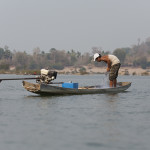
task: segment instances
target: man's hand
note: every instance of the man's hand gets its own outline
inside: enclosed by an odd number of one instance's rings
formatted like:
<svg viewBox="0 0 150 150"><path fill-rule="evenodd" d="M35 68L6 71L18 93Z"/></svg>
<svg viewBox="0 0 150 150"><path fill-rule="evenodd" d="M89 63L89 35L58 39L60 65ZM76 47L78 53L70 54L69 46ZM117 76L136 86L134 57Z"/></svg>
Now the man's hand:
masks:
<svg viewBox="0 0 150 150"><path fill-rule="evenodd" d="M107 72L111 71L110 70L110 68L107 68Z"/></svg>
<svg viewBox="0 0 150 150"><path fill-rule="evenodd" d="M110 72L105 72L105 76L107 76L109 73Z"/></svg>

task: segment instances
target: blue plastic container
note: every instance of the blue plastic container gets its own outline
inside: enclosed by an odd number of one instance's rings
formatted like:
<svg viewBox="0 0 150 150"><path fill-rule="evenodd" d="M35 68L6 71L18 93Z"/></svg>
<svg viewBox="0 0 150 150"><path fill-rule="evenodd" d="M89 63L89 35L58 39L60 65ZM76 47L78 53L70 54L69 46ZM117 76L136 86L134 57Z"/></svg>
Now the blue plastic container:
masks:
<svg viewBox="0 0 150 150"><path fill-rule="evenodd" d="M62 86L64 88L73 88L78 89L78 83L63 83Z"/></svg>

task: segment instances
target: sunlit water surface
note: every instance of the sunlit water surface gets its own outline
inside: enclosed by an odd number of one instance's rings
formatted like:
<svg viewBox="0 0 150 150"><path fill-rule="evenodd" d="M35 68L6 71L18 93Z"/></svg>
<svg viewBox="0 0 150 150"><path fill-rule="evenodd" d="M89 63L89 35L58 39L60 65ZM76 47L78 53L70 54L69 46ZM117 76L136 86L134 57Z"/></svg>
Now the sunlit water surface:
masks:
<svg viewBox="0 0 150 150"><path fill-rule="evenodd" d="M0 83L0 149L3 150L73 150L123 150L149 150L150 146L150 77L146 76L119 76L117 81L125 81L132 82L131 86L126 92L115 94L100 94L65 96L57 96L41 97L26 91L22 86L22 81L4 81ZM82 76L64 75L58 75L56 82L63 81L79 82L79 86L96 85L101 85L104 81L104 75L86 75ZM7 75L0 75L0 78L24 77L25 76Z"/></svg>

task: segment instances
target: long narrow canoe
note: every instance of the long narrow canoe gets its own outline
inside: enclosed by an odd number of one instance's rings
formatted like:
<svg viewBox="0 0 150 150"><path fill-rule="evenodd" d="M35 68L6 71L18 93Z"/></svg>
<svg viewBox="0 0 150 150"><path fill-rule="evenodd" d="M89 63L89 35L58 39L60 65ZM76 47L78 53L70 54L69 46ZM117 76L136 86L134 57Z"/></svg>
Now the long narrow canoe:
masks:
<svg viewBox="0 0 150 150"><path fill-rule="evenodd" d="M79 87L78 89L66 88L61 87L57 86L50 85L41 83L42 84L35 84L24 81L23 82L23 86L27 91L41 95L71 95L88 94L95 94L112 93L117 93L122 92L126 90L131 86L131 82L118 82L117 87L113 88L105 88L98 86L93 86Z"/></svg>

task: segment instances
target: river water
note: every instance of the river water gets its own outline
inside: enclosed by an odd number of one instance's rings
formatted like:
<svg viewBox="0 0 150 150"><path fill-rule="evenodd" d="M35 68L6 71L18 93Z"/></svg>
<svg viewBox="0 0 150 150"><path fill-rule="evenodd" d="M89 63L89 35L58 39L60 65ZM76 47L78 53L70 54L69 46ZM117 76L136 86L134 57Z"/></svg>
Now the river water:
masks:
<svg viewBox="0 0 150 150"><path fill-rule="evenodd" d="M126 92L115 94L100 94L65 96L58 96L40 97L25 90L22 86L22 81L4 81L0 83L0 150L74 150L150 150L150 76L119 76L117 81L125 81L132 82L131 86ZM90 85L97 85L103 83L104 79L104 75L86 75L82 76L68 75L58 75L56 82L63 81L79 82L79 86ZM25 77L29 77L31 76L1 75L0 78Z"/></svg>

